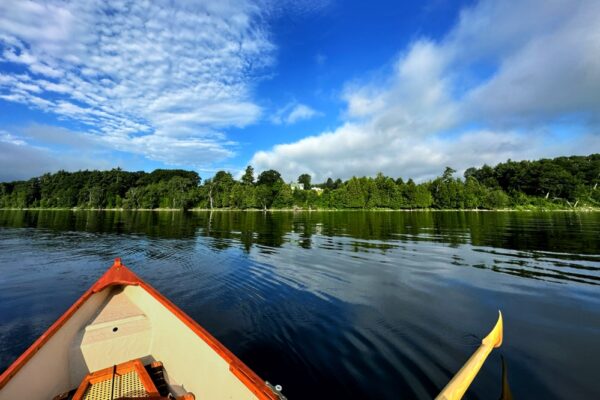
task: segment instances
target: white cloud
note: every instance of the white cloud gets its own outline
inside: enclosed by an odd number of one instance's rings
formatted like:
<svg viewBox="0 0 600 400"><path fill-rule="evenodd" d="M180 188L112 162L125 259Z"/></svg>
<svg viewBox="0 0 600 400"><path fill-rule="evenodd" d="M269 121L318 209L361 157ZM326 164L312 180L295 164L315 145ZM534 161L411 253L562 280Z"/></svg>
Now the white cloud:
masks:
<svg viewBox="0 0 600 400"><path fill-rule="evenodd" d="M600 150L599 132L588 122L596 120L600 107L600 25L595 21L600 13L600 1L529 0L517 2L484 0L462 12L456 26L439 42L419 37L399 58L385 78L348 84L342 96L348 105L344 114L345 122L338 128L291 143L274 146L271 150L256 152L251 161L258 171L270 168L279 169L287 180L307 171L317 182L330 176L346 178L356 175L373 175L380 171L393 176L427 178L440 173L447 164L458 169L513 159L527 159L564 154L587 154ZM582 133L565 138L554 126L567 118L575 118Z"/></svg>
<svg viewBox="0 0 600 400"><path fill-rule="evenodd" d="M466 15L481 23L484 12L493 12L486 18L494 23L494 29L482 29L482 35L490 41L487 51L496 50L500 55L497 69L491 78L472 89L465 99L468 116L475 119L484 119L493 122L516 124L551 120L569 114L585 114L589 118L596 118L600 108L600 56L600 25L597 17L600 13L600 1L532 1L520 2L510 7L485 3ZM482 37L475 39L474 32L465 33L467 20L463 19L455 34L455 40L448 45L459 50L465 50L474 45L485 49Z"/></svg>
<svg viewBox="0 0 600 400"><path fill-rule="evenodd" d="M286 122L289 124L293 124L301 120L305 120L310 119L320 114L319 112L303 104L298 104L300 105L295 106L286 118Z"/></svg>
<svg viewBox="0 0 600 400"><path fill-rule="evenodd" d="M322 115L322 113L304 104L293 102L291 102L286 105L278 110L271 118L271 122L278 125L281 124L285 124L290 125L300 121L305 120L311 119L316 117Z"/></svg>
<svg viewBox="0 0 600 400"><path fill-rule="evenodd" d="M26 145L26 142L18 137L11 134L5 131L1 130L0 131L0 142L9 144L17 146L21 146Z"/></svg>
<svg viewBox="0 0 600 400"><path fill-rule="evenodd" d="M196 166L232 156L231 143L223 139L222 129L233 126L242 127L257 121L262 109L252 100L252 88L267 66L271 66L274 48L264 27L262 12L258 6L246 0L219 2L122 1L118 2L90 1L30 1L8 0L0 3L0 62L17 64L25 68L25 73L0 76L0 98L20 103L90 125L89 131L111 146L125 148L154 160Z"/></svg>

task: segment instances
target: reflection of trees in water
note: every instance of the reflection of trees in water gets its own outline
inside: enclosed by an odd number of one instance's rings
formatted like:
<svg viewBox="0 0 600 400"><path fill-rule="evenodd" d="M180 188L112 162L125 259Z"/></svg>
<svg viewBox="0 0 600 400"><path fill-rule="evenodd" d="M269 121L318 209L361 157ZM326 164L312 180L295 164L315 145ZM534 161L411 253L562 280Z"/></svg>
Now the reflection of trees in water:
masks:
<svg viewBox="0 0 600 400"><path fill-rule="evenodd" d="M207 245L218 251L240 246L248 253L254 247L261 251L271 251L285 244L310 249L315 245L315 235L325 248L363 252L377 251L385 252L407 243L428 242L442 243L458 248L466 244L474 246L472 250L490 254L509 249L498 257L501 261L471 263L449 258L448 263L481 268L533 279L550 279L556 281L572 280L590 283L598 283L596 263L600 252L600 243L597 239L600 222L600 213L557 213L481 212L381 212L365 211L335 212L252 212L228 211L200 212L88 211L32 210L0 211L0 226L43 228L60 235L70 231L116 234L137 234L159 239L194 239L199 236L210 238Z"/></svg>
<svg viewBox="0 0 600 400"><path fill-rule="evenodd" d="M240 241L248 251L255 244L276 248L288 242L293 234L300 238L294 241L301 247L311 248L313 235L331 237L340 236L369 241L431 241L456 245L467 244L528 251L550 251L558 253L585 254L600 254L600 243L597 239L600 213L581 214L577 213L459 212L375 212L371 211L339 212L243 212L238 211L174 212L116 211L2 210L0 214L0 226L42 228L57 231L82 231L98 233L124 233L142 234L159 238L193 238L199 235L213 238L220 248L228 248Z"/></svg>
<svg viewBox="0 0 600 400"><path fill-rule="evenodd" d="M174 238L193 238L195 234L195 225L191 224L186 213L178 212L112 211L76 211L54 210L11 210L9 211L0 211L0 226L11 227L25 227L46 229L58 232L71 231L82 231L94 233L125 234L144 234L151 237Z"/></svg>
<svg viewBox="0 0 600 400"><path fill-rule="evenodd" d="M241 243L246 251L250 251L253 245L259 245L269 247L279 247L284 244L286 235L292 231L292 215L287 213L239 212L228 212L217 211L213 212L198 212L190 213L189 217L198 225L198 234L212 239L210 246L219 249L225 249L234 246L237 242Z"/></svg>

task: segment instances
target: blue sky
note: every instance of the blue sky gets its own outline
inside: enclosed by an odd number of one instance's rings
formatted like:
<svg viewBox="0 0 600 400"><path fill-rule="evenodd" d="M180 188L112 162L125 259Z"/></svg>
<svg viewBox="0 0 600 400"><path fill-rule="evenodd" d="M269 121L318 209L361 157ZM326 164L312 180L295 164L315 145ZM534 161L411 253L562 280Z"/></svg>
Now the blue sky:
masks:
<svg viewBox="0 0 600 400"><path fill-rule="evenodd" d="M195 169L205 178L222 168L237 174L251 163L257 171L275 168L289 181L307 172L317 181L383 172L388 175L426 179L441 173L447 164L458 170L502 161L599 152L600 72L600 3L593 0L452 1L440 0L405 2L396 1L276 0L184 1L36 1L8 0L0 3L0 180L23 179L58 170L101 169L151 170L158 167Z"/></svg>

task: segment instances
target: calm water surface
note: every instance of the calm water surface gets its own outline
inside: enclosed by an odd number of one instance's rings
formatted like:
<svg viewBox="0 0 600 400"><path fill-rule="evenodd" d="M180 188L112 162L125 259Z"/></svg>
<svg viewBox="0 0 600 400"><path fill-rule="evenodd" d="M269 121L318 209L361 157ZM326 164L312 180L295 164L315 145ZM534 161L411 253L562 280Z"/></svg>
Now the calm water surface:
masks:
<svg viewBox="0 0 600 400"><path fill-rule="evenodd" d="M500 308L505 316L505 338L503 346L491 354L466 398L500 399L503 383L509 387L514 398L600 399L600 213L354 212L293 213L227 212L202 213L26 211L0 211L0 370L5 368L88 288L117 257L193 317L265 379L281 385L289 399L322 398L431 398L440 390L479 344L481 337L493 326ZM507 380L501 380L504 365Z"/></svg>

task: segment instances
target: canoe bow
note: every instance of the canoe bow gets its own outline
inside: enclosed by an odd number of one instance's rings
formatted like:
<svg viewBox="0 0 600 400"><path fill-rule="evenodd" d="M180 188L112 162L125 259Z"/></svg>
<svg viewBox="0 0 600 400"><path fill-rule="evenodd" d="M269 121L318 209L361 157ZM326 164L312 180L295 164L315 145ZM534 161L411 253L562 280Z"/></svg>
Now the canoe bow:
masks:
<svg viewBox="0 0 600 400"><path fill-rule="evenodd" d="M502 314L499 310L499 316L495 326L491 331L482 341L480 346L458 372L440 393L435 400L458 400L462 398L474 379L492 350L501 346L503 338L503 321Z"/></svg>

